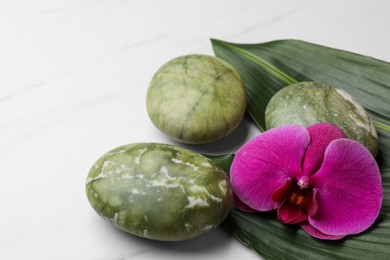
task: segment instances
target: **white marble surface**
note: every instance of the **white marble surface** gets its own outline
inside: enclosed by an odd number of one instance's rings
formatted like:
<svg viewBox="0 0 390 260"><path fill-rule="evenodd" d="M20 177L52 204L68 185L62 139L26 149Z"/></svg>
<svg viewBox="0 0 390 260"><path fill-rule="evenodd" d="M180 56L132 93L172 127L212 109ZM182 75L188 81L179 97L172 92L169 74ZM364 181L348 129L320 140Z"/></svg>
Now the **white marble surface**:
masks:
<svg viewBox="0 0 390 260"><path fill-rule="evenodd" d="M149 259L260 259L257 255L242 245L221 228L192 241L169 243L150 241L134 237L113 228L96 214L87 202L84 187L86 176L93 162L107 150L124 144L136 142L154 142L175 143L154 128L147 115L145 105L146 88L153 74L163 63L177 56L192 53L213 54L209 38L244 43L254 43L287 38L299 39L363 54L390 61L390 5L390 1L300 0L239 0L191 0L187 1L171 0L0 0L0 239L0 259L76 259L90 260ZM259 132L247 118L235 133L224 140L205 146L190 146L193 150L217 154L234 151L244 142Z"/></svg>

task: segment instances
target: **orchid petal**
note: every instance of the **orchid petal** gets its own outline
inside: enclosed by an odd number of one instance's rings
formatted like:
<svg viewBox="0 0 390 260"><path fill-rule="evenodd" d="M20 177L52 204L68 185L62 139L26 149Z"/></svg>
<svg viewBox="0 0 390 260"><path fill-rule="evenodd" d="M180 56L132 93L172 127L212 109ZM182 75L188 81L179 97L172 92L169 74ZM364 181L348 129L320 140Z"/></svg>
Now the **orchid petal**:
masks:
<svg viewBox="0 0 390 260"><path fill-rule="evenodd" d="M236 207L242 211L250 213L252 213L259 212L257 210L253 209L243 202L233 193L233 202Z"/></svg>
<svg viewBox="0 0 390 260"><path fill-rule="evenodd" d="M327 240L338 240L346 236L342 235L328 235L323 233L317 229L313 227L310 223L306 222L302 222L304 223L300 223L301 226L304 231L310 235L316 238Z"/></svg>
<svg viewBox="0 0 390 260"><path fill-rule="evenodd" d="M284 184L276 189L272 194L272 200L276 202L283 202L283 201L286 197L286 195L290 193L292 189L293 183L294 182L290 179L292 178L287 178Z"/></svg>
<svg viewBox="0 0 390 260"><path fill-rule="evenodd" d="M383 196L383 191L381 182L381 178L378 166L373 156L364 146L357 142L352 140L343 138L335 140L326 148L323 164L317 173L312 176L310 180L312 185L317 189L316 199L318 204L318 210L314 216L309 216L308 220L311 225L323 233L330 235L344 235L360 233L372 225L379 213L381 207Z"/></svg>
<svg viewBox="0 0 390 260"><path fill-rule="evenodd" d="M307 129L310 135L310 143L306 151L304 159L302 166L304 175L311 175L315 173L320 167L322 163L325 151L328 145L334 140L345 137L344 133L339 129L336 125L325 122L321 122L310 126Z"/></svg>
<svg viewBox="0 0 390 260"><path fill-rule="evenodd" d="M272 200L272 193L284 184L288 178L290 178L301 175L301 164L304 153L310 141L309 135L307 131L304 127L296 125L290 125L269 130L251 140L241 147L234 159L231 168L231 181L233 189L236 194L245 204L254 209L261 211L266 211L276 209L280 203Z"/></svg>
<svg viewBox="0 0 390 260"><path fill-rule="evenodd" d="M309 216L313 216L317 213L318 207L317 198L316 200L317 189L313 189L309 195L308 200L304 202L303 206Z"/></svg>
<svg viewBox="0 0 390 260"><path fill-rule="evenodd" d="M278 218L282 223L287 224L295 224L300 223L307 220L308 218L307 214L303 212L301 207L293 205L284 201L279 207L277 211L278 217Z"/></svg>

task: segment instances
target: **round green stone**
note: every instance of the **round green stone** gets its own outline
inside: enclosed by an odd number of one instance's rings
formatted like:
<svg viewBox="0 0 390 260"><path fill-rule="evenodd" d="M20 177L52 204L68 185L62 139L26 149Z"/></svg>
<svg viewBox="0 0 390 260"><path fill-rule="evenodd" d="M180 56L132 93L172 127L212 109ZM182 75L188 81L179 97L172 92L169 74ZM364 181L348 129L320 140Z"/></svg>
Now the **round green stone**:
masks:
<svg viewBox="0 0 390 260"><path fill-rule="evenodd" d="M98 159L89 172L86 184L86 189L88 200L97 213L118 228L135 235L146 238L165 241L176 241L190 239L207 232L216 227L225 219L229 212L232 204L232 192L227 175L209 159L197 153L176 146L152 143L139 143L119 147L108 152Z"/></svg>
<svg viewBox="0 0 390 260"><path fill-rule="evenodd" d="M372 119L365 109L351 96L343 90L322 84L311 82L302 82L285 87L277 92L268 103L265 114L266 127L269 129L290 124L298 124L306 127L319 122L327 122L335 124L344 132L346 136L359 142L369 149L374 156L377 154L379 146L377 133Z"/></svg>
<svg viewBox="0 0 390 260"><path fill-rule="evenodd" d="M188 55L176 58L163 65L154 75L148 88L146 102L148 115L156 127L175 140L186 143L196 144L212 142L228 135L238 126L244 116L246 105L246 93L242 80L234 68L224 61L216 57L204 55Z"/></svg>

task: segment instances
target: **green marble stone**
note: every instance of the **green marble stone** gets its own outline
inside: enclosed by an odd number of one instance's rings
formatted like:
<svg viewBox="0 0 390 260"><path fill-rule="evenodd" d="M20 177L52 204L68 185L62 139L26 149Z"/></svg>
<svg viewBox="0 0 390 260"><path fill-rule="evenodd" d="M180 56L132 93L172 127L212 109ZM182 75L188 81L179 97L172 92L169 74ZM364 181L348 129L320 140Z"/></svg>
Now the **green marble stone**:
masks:
<svg viewBox="0 0 390 260"><path fill-rule="evenodd" d="M152 143L139 143L119 147L108 152L98 159L89 172L86 184L86 191L89 202L98 214L120 229L140 237L165 241L175 241L191 239L209 231L216 227L228 216L232 203L232 192L227 175L209 159L199 154L177 146Z"/></svg>
<svg viewBox="0 0 390 260"><path fill-rule="evenodd" d="M242 81L239 75L232 66L220 59L212 56L202 55L188 55L173 59L165 64L156 72L151 81L147 93L146 103L148 115L156 127L175 140L185 143L198 144L211 142L223 138L232 132L239 124L244 116L246 105L246 92Z"/></svg>
<svg viewBox="0 0 390 260"><path fill-rule="evenodd" d="M271 99L266 109L265 115L266 127L269 129L290 124L299 124L306 127L319 122L328 122L336 125L343 130L346 136L359 142L369 149L375 157L379 147L377 132L372 119L365 109L352 97L348 93L343 90L329 86L313 82L302 82L285 87L277 92Z"/></svg>

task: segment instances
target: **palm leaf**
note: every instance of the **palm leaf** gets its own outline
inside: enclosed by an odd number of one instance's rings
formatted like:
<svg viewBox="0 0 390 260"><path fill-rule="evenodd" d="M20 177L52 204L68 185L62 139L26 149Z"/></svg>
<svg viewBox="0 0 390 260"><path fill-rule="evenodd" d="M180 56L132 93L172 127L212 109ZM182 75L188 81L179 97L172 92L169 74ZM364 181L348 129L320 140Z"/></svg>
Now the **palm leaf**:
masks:
<svg viewBox="0 0 390 260"><path fill-rule="evenodd" d="M390 64L379 60L364 56L296 40L282 40L259 44L234 44L216 40L212 40L215 54L235 67L242 77L248 93L248 105L247 110L261 130L265 130L264 116L266 106L271 97L280 89L287 85L302 81L315 81L344 89L363 105L373 118L379 134L380 148L377 159L381 171L384 189L384 199L380 215L373 227L359 235L349 237L340 241L323 241L311 237L295 226L284 225L278 222L273 214L250 214L234 209L224 223L225 228L242 242L267 259L332 259L336 258L351 259L389 259L390 253ZM225 169L229 161L224 162ZM215 163L222 163L221 159Z"/></svg>

